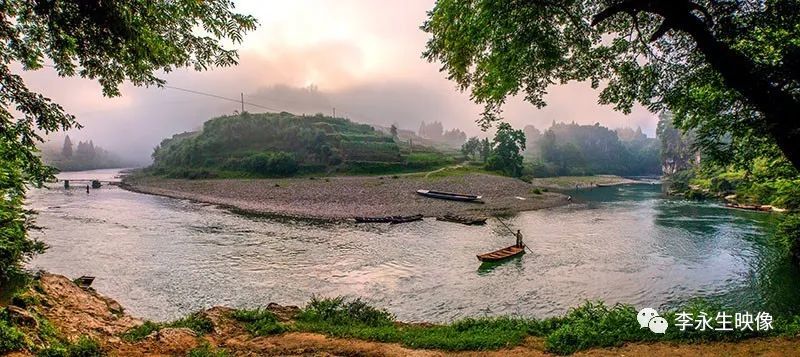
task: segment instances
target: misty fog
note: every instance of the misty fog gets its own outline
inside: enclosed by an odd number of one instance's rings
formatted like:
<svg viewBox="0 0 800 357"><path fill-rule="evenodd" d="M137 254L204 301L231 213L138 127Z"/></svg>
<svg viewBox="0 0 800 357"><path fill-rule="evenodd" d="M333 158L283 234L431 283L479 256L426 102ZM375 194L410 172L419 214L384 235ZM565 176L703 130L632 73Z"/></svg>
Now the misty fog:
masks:
<svg viewBox="0 0 800 357"><path fill-rule="evenodd" d="M170 85L238 100L243 92L245 101L260 105L244 107L251 112L269 111L262 107L299 114L331 113L359 122L416 130L422 121L441 121L446 128L458 127L470 135L486 136L474 122L483 108L475 104L439 71L440 64L427 62L420 57L428 35L418 29L434 0L380 4L358 1L275 3L269 13L256 7L258 2L237 1L237 9L259 17L260 28L248 36L239 48L240 62L238 66L202 72L179 70L162 76ZM53 145L59 145L66 133L75 141L88 139L123 158L145 164L149 162L153 148L163 139L184 131L196 130L208 119L240 110L240 103L166 88L137 88L127 84L122 86L122 98L104 98L99 85L90 80L75 78L59 78L53 69L46 67L37 71L24 72L23 77L30 88L51 98L77 117L84 128L50 136ZM597 92L584 82L553 86L547 98L548 106L540 110L518 98L511 99L505 108L505 119L517 128L530 124L545 129L554 121L587 124L600 123L611 128L640 126L646 134L653 137L657 118L639 106L628 116L597 104Z"/></svg>

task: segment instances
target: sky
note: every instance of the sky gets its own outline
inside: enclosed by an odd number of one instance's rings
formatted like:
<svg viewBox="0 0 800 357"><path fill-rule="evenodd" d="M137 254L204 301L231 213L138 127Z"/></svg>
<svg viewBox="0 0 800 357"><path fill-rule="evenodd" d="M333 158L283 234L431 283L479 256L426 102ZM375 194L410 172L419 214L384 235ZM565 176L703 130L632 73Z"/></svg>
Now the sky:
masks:
<svg viewBox="0 0 800 357"><path fill-rule="evenodd" d="M359 122L416 130L422 121L441 121L446 129L458 127L470 135L486 136L475 123L482 110L439 71L441 64L428 62L420 57L429 35L419 29L435 0L374 1L370 0L238 0L235 11L254 15L259 21L258 30L248 33L242 43L234 46L239 52L239 66L202 71L180 70L162 76L170 86L206 92L230 98L243 98L261 107L246 106L245 110L252 112L266 111L263 107L296 113L331 113ZM21 73L29 87L56 101L77 118L85 128L68 132L73 142L87 140L130 159L146 163L154 147L163 139L177 133L199 129L207 119L240 110L240 104L168 88L139 88L124 83L121 97L107 98L103 96L99 85L88 79L58 77L52 68L47 68ZM540 129L549 127L553 121L586 124L600 123L611 128L640 126L649 137L654 135L657 116L638 106L628 116L597 103L598 93L585 83L570 83L551 87L546 97L547 107L539 109L519 98L511 98L504 109L504 119L517 128L532 124ZM64 134L52 136L52 142L61 142Z"/></svg>

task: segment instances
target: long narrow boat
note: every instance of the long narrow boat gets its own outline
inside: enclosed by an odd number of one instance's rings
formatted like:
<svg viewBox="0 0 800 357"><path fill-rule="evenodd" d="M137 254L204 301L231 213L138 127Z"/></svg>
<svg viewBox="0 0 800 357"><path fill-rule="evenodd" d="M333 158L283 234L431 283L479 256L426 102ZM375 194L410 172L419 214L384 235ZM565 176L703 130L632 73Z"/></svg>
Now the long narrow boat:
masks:
<svg viewBox="0 0 800 357"><path fill-rule="evenodd" d="M422 189L415 191L419 194L424 196L433 198L450 200L461 201L475 201L479 200L483 197L479 195L474 195L454 193L430 190L423 190Z"/></svg>
<svg viewBox="0 0 800 357"><path fill-rule="evenodd" d="M422 216L424 215L418 214L417 215L405 216L392 216L370 217L354 217L356 223L389 223L394 224L410 222L420 220L424 217Z"/></svg>
<svg viewBox="0 0 800 357"><path fill-rule="evenodd" d="M597 187L611 187L620 186L623 184L621 183L614 183L604 184L598 183L594 185Z"/></svg>
<svg viewBox="0 0 800 357"><path fill-rule="evenodd" d="M525 245L520 246L513 245L493 252L477 255L478 259L483 262L494 262L503 260L517 256L525 253Z"/></svg>
<svg viewBox="0 0 800 357"><path fill-rule="evenodd" d="M391 224L395 224L404 223L422 220L423 219L423 215L419 214L418 215L406 216L395 216L390 223Z"/></svg>
<svg viewBox="0 0 800 357"><path fill-rule="evenodd" d="M441 216L436 218L437 220L442 221L457 223L468 225L482 225L486 223L487 217L481 217L480 218L474 217L469 217L446 214L448 215Z"/></svg>
<svg viewBox="0 0 800 357"><path fill-rule="evenodd" d="M748 210L765 212L769 212L773 211L773 207L769 205L746 205L734 203L726 203L725 206L729 208L739 209L744 210Z"/></svg>

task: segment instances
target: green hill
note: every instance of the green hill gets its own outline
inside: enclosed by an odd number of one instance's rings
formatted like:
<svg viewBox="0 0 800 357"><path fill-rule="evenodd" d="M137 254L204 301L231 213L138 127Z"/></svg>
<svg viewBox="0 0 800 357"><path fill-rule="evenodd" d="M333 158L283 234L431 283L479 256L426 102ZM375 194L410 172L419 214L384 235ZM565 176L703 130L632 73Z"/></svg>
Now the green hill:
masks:
<svg viewBox="0 0 800 357"><path fill-rule="evenodd" d="M153 153L154 163L150 170L155 174L191 178L201 178L219 176L233 177L237 176L270 177L317 173L387 173L430 169L451 163L453 159L433 150L422 148L401 148L391 136L375 130L371 125L354 123L346 119L327 117L319 114L315 116L299 116L283 112L226 116L215 118L205 122L202 131L178 134L162 142Z"/></svg>

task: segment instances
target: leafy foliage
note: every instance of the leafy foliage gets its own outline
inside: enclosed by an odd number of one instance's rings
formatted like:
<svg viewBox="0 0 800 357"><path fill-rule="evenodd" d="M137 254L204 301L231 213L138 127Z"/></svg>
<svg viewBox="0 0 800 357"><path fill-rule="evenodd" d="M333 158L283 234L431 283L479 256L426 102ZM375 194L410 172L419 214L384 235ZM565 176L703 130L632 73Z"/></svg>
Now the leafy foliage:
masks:
<svg viewBox="0 0 800 357"><path fill-rule="evenodd" d="M28 347L24 333L4 320L0 320L0 353L5 353L22 350Z"/></svg>
<svg viewBox="0 0 800 357"><path fill-rule="evenodd" d="M188 178L204 178L213 177L221 171L240 175L260 177L281 176L290 176L295 174L337 171L359 174L382 174L423 170L452 163L453 159L435 150L415 146L412 153L402 154L400 147L393 137L376 130L371 126L352 122L346 119L321 116L297 116L289 113L267 114L255 114L245 113L241 115L219 117L206 122L201 132L179 134L163 141L154 151L152 173Z"/></svg>
<svg viewBox="0 0 800 357"><path fill-rule="evenodd" d="M618 133L598 124L592 125L586 125L555 123L534 143L538 146L540 158L533 164L533 175L537 177L568 175L576 176L598 174L633 175L641 175L656 174L660 172L658 142L654 139L649 139L641 133L625 140L620 140Z"/></svg>
<svg viewBox="0 0 800 357"><path fill-rule="evenodd" d="M151 334L164 328L188 328L200 335L212 332L213 330L213 323L208 317L200 313L194 313L175 321L164 323L158 323L150 321L146 321L142 324L134 327L122 334L122 338L129 341L139 341Z"/></svg>
<svg viewBox="0 0 800 357"><path fill-rule="evenodd" d="M4 45L0 49L0 156L0 274L0 280L5 280L8 274L16 272L23 260L43 250L41 243L31 241L27 235L32 214L21 207L27 185L39 186L52 177L53 170L42 163L35 144L42 141L40 134L79 127L73 116L66 114L62 107L43 96L28 89L20 76L11 71L11 63L20 63L25 70L41 70L47 58L60 76L78 76L98 80L107 96L120 96L118 85L126 80L138 86L161 85L165 82L153 74L158 71L169 72L180 67L191 67L201 70L214 66L228 66L236 63L237 53L222 46L219 39L240 43L245 32L255 28L256 22L253 17L232 12L233 2L226 0L198 1L160 1L122 2L92 1L5 1L0 9L5 20L0 25L0 36Z"/></svg>
<svg viewBox="0 0 800 357"><path fill-rule="evenodd" d="M212 347L207 341L199 346L189 351L186 356L189 357L225 357L230 356L226 349L216 348Z"/></svg>
<svg viewBox="0 0 800 357"><path fill-rule="evenodd" d="M787 253L797 260L800 260L800 214L788 214L779 224L777 228L776 236L780 242L784 245Z"/></svg>
<svg viewBox="0 0 800 357"><path fill-rule="evenodd" d="M510 176L517 177L521 176L523 167L522 163L523 159L521 153L525 148L526 143L524 131L513 129L509 123L499 123L493 142L492 152L487 161L487 169L501 171Z"/></svg>
<svg viewBox="0 0 800 357"><path fill-rule="evenodd" d="M507 97L524 93L525 100L540 108L545 105L544 97L550 84L574 81L589 81L594 89L604 84L599 101L627 114L637 102L653 112L673 111L678 127L695 130L699 144L718 157L747 156L757 147L768 147L776 143L795 166L800 165L800 134L793 119L800 113L800 72L800 11L796 0L753 1L661 0L568 0L516 2L443 0L436 3L422 29L431 35L424 58L442 63L442 71L463 90L469 90L474 101L485 106L484 116L478 121L484 129L500 118L502 107Z"/></svg>
<svg viewBox="0 0 800 357"><path fill-rule="evenodd" d="M263 336L277 334L286 331L286 327L280 324L275 314L267 310L261 309L256 309L254 310L237 310L232 313L232 317L237 320L245 323L246 330L250 333L256 336Z"/></svg>

